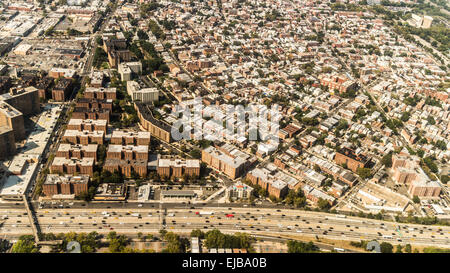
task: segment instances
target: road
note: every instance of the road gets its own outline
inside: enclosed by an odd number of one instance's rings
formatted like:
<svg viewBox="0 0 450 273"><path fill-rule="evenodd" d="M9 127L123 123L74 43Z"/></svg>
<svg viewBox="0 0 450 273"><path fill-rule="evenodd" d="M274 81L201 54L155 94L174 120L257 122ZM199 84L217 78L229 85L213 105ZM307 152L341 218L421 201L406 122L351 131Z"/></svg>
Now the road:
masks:
<svg viewBox="0 0 450 273"><path fill-rule="evenodd" d="M405 224L354 217L341 218L337 215L317 212L270 208L202 207L193 209L183 206L166 209L164 204L160 208L156 204L154 208L89 208L37 209L35 215L37 216L41 231L45 233L76 232L88 232L95 231L101 234L106 234L113 230L122 234L135 235L139 232L146 233L157 233L163 226L166 230L178 233L188 233L194 229L210 230L216 228L228 233L243 232L261 236L292 237L297 236L348 241L373 240L386 241L395 244L409 244L419 246L450 247L450 227L429 226L410 224ZM0 208L0 233L5 234L9 238L15 238L24 234L31 234L31 228L24 208ZM198 211L207 212L213 212L213 215L196 215ZM140 217L132 216L138 212ZM231 213L235 217L226 217ZM5 214L8 219L2 219Z"/></svg>

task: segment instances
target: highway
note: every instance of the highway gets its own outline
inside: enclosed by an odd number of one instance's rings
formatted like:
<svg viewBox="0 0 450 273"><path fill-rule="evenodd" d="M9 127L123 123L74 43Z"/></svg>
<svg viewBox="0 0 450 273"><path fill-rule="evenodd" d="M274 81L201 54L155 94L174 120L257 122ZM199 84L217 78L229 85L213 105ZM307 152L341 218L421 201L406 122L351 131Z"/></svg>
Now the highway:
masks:
<svg viewBox="0 0 450 273"><path fill-rule="evenodd" d="M160 209L156 204L155 208L83 208L39 209L35 212L41 231L45 233L88 232L95 231L104 235L113 230L119 233L130 235L135 235L139 232L146 233L157 233L161 228L178 233L188 233L194 229L201 229L205 231L217 228L226 233L243 232L255 235L289 237L296 236L316 238L315 237L347 241L374 240L385 241L395 244L407 244L423 246L450 247L450 227L429 226L410 224L404 224L353 217L342 218L338 215L316 212L283 209L267 208L205 207L192 209L188 208L180 208ZM15 238L24 234L31 234L31 227L24 208L0 208L0 233L10 238ZM196 212L208 212L202 216ZM233 217L226 216L231 213Z"/></svg>

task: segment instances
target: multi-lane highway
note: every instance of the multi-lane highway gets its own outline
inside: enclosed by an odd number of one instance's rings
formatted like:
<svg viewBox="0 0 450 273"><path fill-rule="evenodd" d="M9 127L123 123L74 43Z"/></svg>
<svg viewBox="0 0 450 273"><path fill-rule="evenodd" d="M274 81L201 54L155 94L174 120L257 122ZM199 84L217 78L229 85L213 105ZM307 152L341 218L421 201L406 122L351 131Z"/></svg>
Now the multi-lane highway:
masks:
<svg viewBox="0 0 450 273"><path fill-rule="evenodd" d="M337 215L324 213L270 208L233 208L223 207L179 208L161 209L157 206L153 208L85 208L37 209L36 214L41 232L45 233L76 232L87 232L96 231L104 234L113 230L119 233L135 235L139 232L146 233L156 233L162 228L172 232L187 233L194 229L201 229L205 231L217 228L224 232L245 232L257 235L279 236L284 237L291 236L314 237L348 241L371 240L385 241L395 244L408 244L422 246L450 247L450 227L431 226L404 224L353 217L344 217ZM23 234L31 234L31 227L24 208L0 208L0 233L10 238L16 238Z"/></svg>

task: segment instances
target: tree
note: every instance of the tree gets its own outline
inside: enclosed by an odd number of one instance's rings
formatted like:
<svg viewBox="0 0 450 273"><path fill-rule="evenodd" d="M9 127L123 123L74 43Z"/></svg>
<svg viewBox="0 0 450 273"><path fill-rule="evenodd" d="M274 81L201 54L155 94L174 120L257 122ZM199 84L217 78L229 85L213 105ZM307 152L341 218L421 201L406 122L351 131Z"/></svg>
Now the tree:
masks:
<svg viewBox="0 0 450 273"><path fill-rule="evenodd" d="M420 200L418 196L416 195L414 195L412 200L413 200L414 203L419 204L420 202Z"/></svg>
<svg viewBox="0 0 450 273"><path fill-rule="evenodd" d="M325 199L319 198L318 202L317 203L318 206L320 210L324 211L328 211L331 207L330 203Z"/></svg>
<svg viewBox="0 0 450 273"><path fill-rule="evenodd" d="M405 247L404 251L407 253L411 253L412 252L412 248L410 244L406 244Z"/></svg>
<svg viewBox="0 0 450 273"><path fill-rule="evenodd" d="M403 253L402 250L402 246L401 245L397 245L396 248L396 252L394 253Z"/></svg>
<svg viewBox="0 0 450 273"><path fill-rule="evenodd" d="M298 241L289 240L287 243L288 249L288 253L307 253L320 252L318 247L311 242L306 243Z"/></svg>
<svg viewBox="0 0 450 273"><path fill-rule="evenodd" d="M358 168L357 170L357 174L363 179L367 179L371 177L372 176L371 169L367 168Z"/></svg>
<svg viewBox="0 0 450 273"><path fill-rule="evenodd" d="M205 237L205 233L199 229L194 229L196 230L192 230L190 234L191 237L198 237L199 239L203 239Z"/></svg>
<svg viewBox="0 0 450 273"><path fill-rule="evenodd" d="M393 245L387 242L382 242L380 245L381 253L393 253Z"/></svg>
<svg viewBox="0 0 450 273"><path fill-rule="evenodd" d="M34 237L31 235L24 235L19 238L19 239L13 246L11 252L14 253L37 253L40 251L39 250L35 245Z"/></svg>
<svg viewBox="0 0 450 273"><path fill-rule="evenodd" d="M198 159L202 158L201 157L201 153L198 149L194 149L189 153L193 158Z"/></svg>
<svg viewBox="0 0 450 273"><path fill-rule="evenodd" d="M389 153L383 156L382 160L381 158L381 163L387 167L389 168L392 167L392 152Z"/></svg>

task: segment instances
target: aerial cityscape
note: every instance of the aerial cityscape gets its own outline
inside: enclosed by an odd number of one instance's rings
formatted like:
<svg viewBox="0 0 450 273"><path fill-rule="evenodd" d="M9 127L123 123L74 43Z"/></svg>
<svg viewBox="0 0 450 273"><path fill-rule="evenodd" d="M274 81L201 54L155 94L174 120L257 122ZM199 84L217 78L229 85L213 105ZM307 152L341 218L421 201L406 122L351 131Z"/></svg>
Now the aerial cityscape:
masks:
<svg viewBox="0 0 450 273"><path fill-rule="evenodd" d="M0 253L373 253L450 253L450 2L445 0L0 0ZM185 267L203 267L189 259ZM264 266L267 261L258 260L258 266Z"/></svg>

